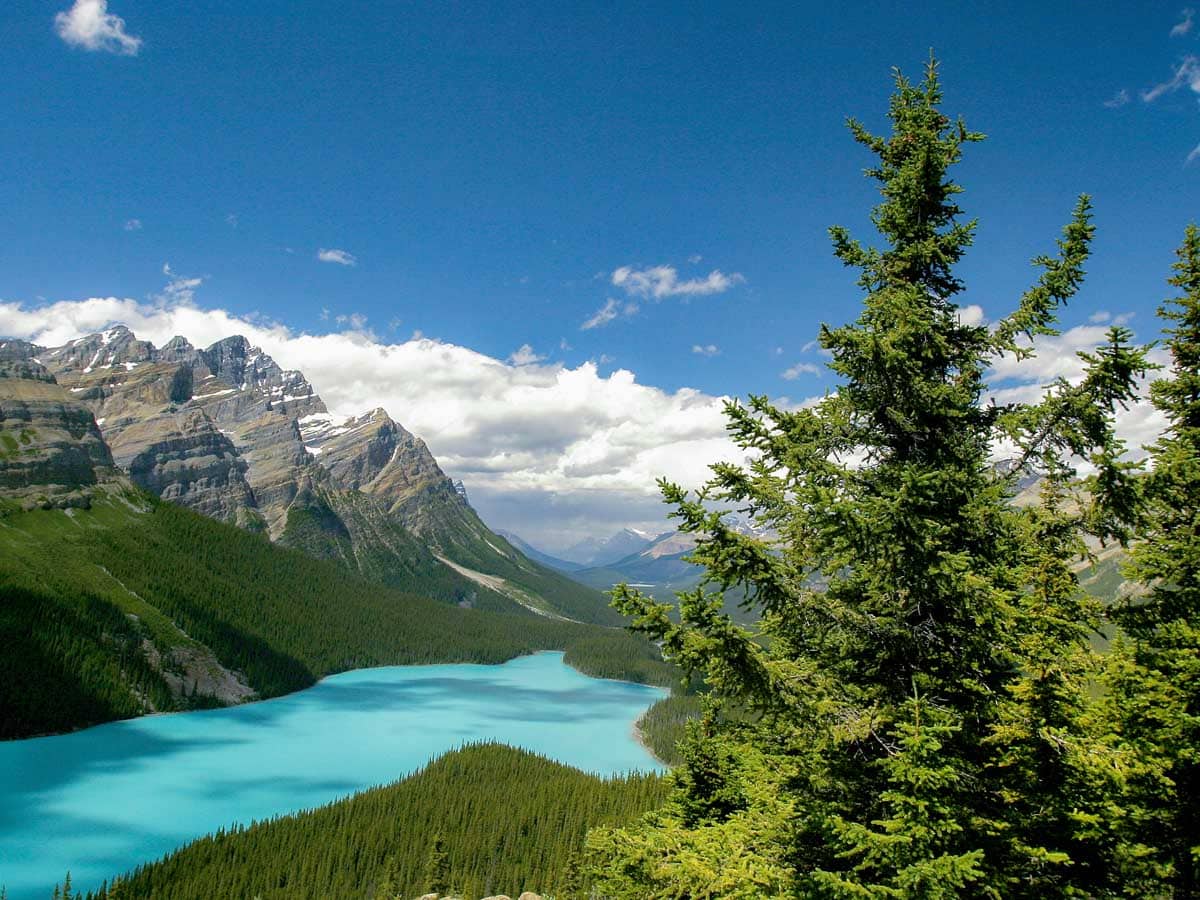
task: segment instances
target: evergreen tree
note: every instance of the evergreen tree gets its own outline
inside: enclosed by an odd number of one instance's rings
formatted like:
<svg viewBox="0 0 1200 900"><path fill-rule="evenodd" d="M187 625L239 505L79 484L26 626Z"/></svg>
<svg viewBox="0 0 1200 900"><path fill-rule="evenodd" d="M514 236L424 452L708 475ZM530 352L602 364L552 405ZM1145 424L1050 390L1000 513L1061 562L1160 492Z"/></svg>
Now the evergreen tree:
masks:
<svg viewBox="0 0 1200 900"><path fill-rule="evenodd" d="M423 881L428 892L443 892L449 890L449 883L450 869L447 849L442 835L437 833L430 844L426 860Z"/></svg>
<svg viewBox="0 0 1200 900"><path fill-rule="evenodd" d="M374 894L375 900L394 900L401 895L397 883L397 865L395 856L391 855L387 859Z"/></svg>
<svg viewBox="0 0 1200 900"><path fill-rule="evenodd" d="M954 200L961 189L947 174L966 146L983 138L940 112L941 89L932 60L920 85L897 74L886 138L851 120L853 137L878 158L868 173L884 197L872 216L885 248L867 248L839 227L831 230L836 256L859 271L865 309L854 324L820 331L840 385L812 408L785 411L759 396L727 407L730 435L755 460L746 467L717 463L711 483L695 495L661 482L683 530L699 538L693 558L707 568L706 583L679 596L678 624L670 607L620 585L613 602L685 668L702 671L715 696L752 712L740 718L707 716L683 743L673 798L639 826L591 835L591 872L602 894L617 897L1103 897L1112 879L1092 813L1103 806L1105 762L1090 750L1087 637L1099 617L1080 599L1070 565L1084 532L1120 538L1137 493L1110 424L1113 410L1135 398L1133 386L1147 364L1124 329L1113 329L1079 385L1061 381L1036 405L986 403L985 371L1003 354L1028 359L1033 337L1055 333L1056 311L1080 285L1093 231L1088 198L1081 198L1054 257L1040 257L1040 280L994 329L965 322L954 299L965 287L954 273L976 230ZM779 535L770 542L733 531L722 521L720 507L736 506ZM740 589L762 620L749 630L721 612L723 592ZM1012 504L1019 480L1032 474L1046 479L1042 503L1019 509ZM1071 460L1088 459L1098 471L1086 493L1075 481ZM999 441L1015 448L1009 465L993 466L990 455Z"/></svg>
<svg viewBox="0 0 1200 900"><path fill-rule="evenodd" d="M1136 761L1130 780L1131 811L1123 821L1129 846L1123 857L1144 885L1161 878L1170 884L1173 898L1200 898L1200 232L1194 224L1187 228L1170 283L1182 293L1162 306L1158 313L1169 322L1166 345L1171 357L1170 374L1151 385L1151 401L1167 420L1166 432L1149 449L1153 466L1145 481L1145 523L1141 541L1133 547L1130 574L1147 587L1147 593L1128 598L1113 614L1127 637L1115 646L1110 671L1113 716Z"/></svg>

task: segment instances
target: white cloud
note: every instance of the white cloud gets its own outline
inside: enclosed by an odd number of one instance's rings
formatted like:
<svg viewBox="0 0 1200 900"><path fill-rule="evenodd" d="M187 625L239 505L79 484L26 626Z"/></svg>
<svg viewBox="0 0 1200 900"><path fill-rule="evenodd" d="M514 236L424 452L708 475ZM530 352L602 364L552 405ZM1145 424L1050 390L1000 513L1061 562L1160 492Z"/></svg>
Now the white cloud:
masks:
<svg viewBox="0 0 1200 900"><path fill-rule="evenodd" d="M694 254L688 257L688 262L694 265L700 263L704 258L699 254Z"/></svg>
<svg viewBox="0 0 1200 900"><path fill-rule="evenodd" d="M638 304L632 301L626 302L619 301L613 298L609 298L602 307L580 325L581 330L588 330L603 326L621 317L633 317L639 310Z"/></svg>
<svg viewBox="0 0 1200 900"><path fill-rule="evenodd" d="M239 224L238 214L230 212L225 217L225 222L231 227L236 229Z"/></svg>
<svg viewBox="0 0 1200 900"><path fill-rule="evenodd" d="M1142 99L1147 102L1153 102L1164 94L1171 93L1185 87L1200 94L1200 58L1189 54L1176 67L1170 79L1141 92Z"/></svg>
<svg viewBox="0 0 1200 900"><path fill-rule="evenodd" d="M341 249L332 248L328 249L324 248L320 248L316 255L316 259L323 262L333 263L344 266L352 267L357 265L357 259L353 254Z"/></svg>
<svg viewBox="0 0 1200 900"><path fill-rule="evenodd" d="M1129 103L1131 99L1128 89L1123 88L1118 91L1109 99L1104 102L1104 106L1108 108L1119 108Z"/></svg>
<svg viewBox="0 0 1200 900"><path fill-rule="evenodd" d="M781 373L781 377L785 380L795 380L802 374L820 375L821 369L815 364L804 362L799 362Z"/></svg>
<svg viewBox="0 0 1200 900"><path fill-rule="evenodd" d="M717 355L721 352L715 344L701 345L692 345L691 352L694 354L710 357Z"/></svg>
<svg viewBox="0 0 1200 900"><path fill-rule="evenodd" d="M1020 362L1010 355L999 359L987 375L993 387L989 397L999 403L1036 401L1051 382L1060 377L1076 384L1085 374L1085 363L1077 356L1080 351L1090 352L1105 342L1109 326L1127 324L1133 317L1127 313L1114 316L1102 311L1090 316L1092 324L1077 326L1055 336L1038 338L1034 345L1037 351L1034 357ZM1118 414L1117 431L1135 457L1144 455L1140 448L1156 439L1166 424L1164 418L1148 400L1148 385L1150 380L1161 375L1152 371L1139 387L1139 402ZM1164 347L1158 346L1149 355L1150 361L1161 365L1170 363Z"/></svg>
<svg viewBox="0 0 1200 900"><path fill-rule="evenodd" d="M143 229L143 224L141 220L136 218L126 220L122 228L126 231L137 231Z"/></svg>
<svg viewBox="0 0 1200 900"><path fill-rule="evenodd" d="M56 14L55 19L56 33L69 45L78 46L90 51L103 51L132 56L137 55L143 40L127 33L124 19L107 12L107 0L76 0L71 8Z"/></svg>
<svg viewBox="0 0 1200 900"><path fill-rule="evenodd" d="M1109 326L1105 324L1088 324L1074 327L1056 336L1039 337L1036 343L1037 355L1029 359L1019 361L1011 354L1000 357L988 375L993 384L997 384L1015 380L1036 385L1044 385L1059 377L1075 380L1081 378L1084 372L1084 364L1077 355L1080 350L1090 350L1105 342Z"/></svg>
<svg viewBox="0 0 1200 900"><path fill-rule="evenodd" d="M818 339L814 339L805 343L801 348L801 353L806 354L815 351L821 355L832 359L832 351L821 346Z"/></svg>
<svg viewBox="0 0 1200 900"><path fill-rule="evenodd" d="M507 358L515 366L528 366L543 361L546 357L535 352L530 344L527 343L522 345Z"/></svg>
<svg viewBox="0 0 1200 900"><path fill-rule="evenodd" d="M956 312L957 318L960 323L967 326L978 326L984 324L986 320L982 307L975 304L959 307Z"/></svg>
<svg viewBox="0 0 1200 900"><path fill-rule="evenodd" d="M622 289L630 296L659 300L674 296L702 296L722 293L746 280L740 273L725 274L719 270L714 270L705 277L680 281L676 268L668 265L661 265L638 270L626 265L611 272L611 284Z"/></svg>
<svg viewBox="0 0 1200 900"><path fill-rule="evenodd" d="M687 388L671 391L638 383L633 372L619 368L603 376L599 365L612 361L607 355L574 367L517 359L533 348L521 348L511 364L456 345L415 335L406 342L389 343L359 329L314 335L269 322L196 306L190 298L203 279L182 277L163 266L171 282L155 304L115 298L96 298L27 308L18 303L0 302L0 334L54 346L120 322L159 346L179 333L200 347L237 333L266 350L284 367L302 369L335 415L349 415L380 406L426 441L449 475L465 479L473 501L488 521L553 550L586 535L609 533L631 523L668 528L654 481L661 474L692 488L704 482L714 461L744 459L726 435L722 398ZM1035 400L1054 377L1080 378L1084 368L1075 353L1104 342L1106 327L1091 323L1037 342L1038 356L1021 364L1010 358L1001 359L989 374L996 401ZM1164 425L1153 405L1142 402L1120 415L1120 432L1133 449L1152 441ZM790 410L813 404L814 400L779 400ZM796 375L819 368L803 362Z"/></svg>
<svg viewBox="0 0 1200 900"><path fill-rule="evenodd" d="M335 316L335 323L344 326L348 325L352 330L361 332L365 330L368 320L366 316L361 313L355 312L347 315L345 314Z"/></svg>
<svg viewBox="0 0 1200 900"><path fill-rule="evenodd" d="M205 282L203 277L186 277L177 275L171 268L169 263L163 263L162 272L169 279L162 292L156 295L156 299L163 303L174 304L189 304L193 302L195 291Z"/></svg>
<svg viewBox="0 0 1200 900"><path fill-rule="evenodd" d="M1144 90L1140 94L1142 100L1148 103L1155 101L1164 95L1186 88L1195 94L1200 94L1200 57L1189 55L1182 59L1174 69L1171 78L1152 87ZM1185 166L1200 157L1200 145L1196 145L1185 158ZM1185 10L1185 19L1177 27L1187 26L1180 34L1186 34L1192 25L1191 10Z"/></svg>
<svg viewBox="0 0 1200 900"><path fill-rule="evenodd" d="M489 522L550 546L561 540L611 532L632 522L657 522L669 528L654 479L663 474L693 488L707 479L710 462L743 458L726 437L722 398L686 388L670 391L638 383L633 372L619 368L604 376L598 368L607 356L572 367L545 363L511 364L457 345L416 336L405 342L389 343L358 331L311 334L164 297L158 304L111 298L65 301L34 308L0 301L0 334L54 346L120 322L158 346L180 333L200 347L239 333L272 355L282 367L302 369L334 413L345 416L380 406L427 442L448 474L465 480L473 501Z"/></svg>
<svg viewBox="0 0 1200 900"><path fill-rule="evenodd" d="M1170 37L1180 37L1185 36L1190 33L1193 27L1195 11L1191 8L1186 8L1181 11L1182 19L1171 28L1170 33Z"/></svg>

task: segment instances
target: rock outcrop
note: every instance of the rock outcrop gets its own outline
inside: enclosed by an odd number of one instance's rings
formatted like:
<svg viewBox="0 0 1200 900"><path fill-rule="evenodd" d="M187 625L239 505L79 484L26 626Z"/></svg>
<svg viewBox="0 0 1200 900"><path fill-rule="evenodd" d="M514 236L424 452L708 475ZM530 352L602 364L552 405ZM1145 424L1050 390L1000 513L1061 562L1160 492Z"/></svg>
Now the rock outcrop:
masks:
<svg viewBox="0 0 1200 900"><path fill-rule="evenodd" d="M424 442L391 419L383 409L378 408L362 416L351 418L339 423L326 413L307 416L299 422L305 446L323 467L330 471L342 485L379 497L391 512L402 505L409 497L431 485L449 481Z"/></svg>
<svg viewBox="0 0 1200 900"><path fill-rule="evenodd" d="M93 412L117 463L136 484L206 515L251 527L261 519L245 476L247 467L227 436L192 401L195 385L210 375L201 355L180 337L161 351L119 326L100 334L91 335L60 348L42 351L42 357L64 386Z"/></svg>
<svg viewBox="0 0 1200 900"><path fill-rule="evenodd" d="M27 497L38 496L81 497L80 491L116 475L113 459L90 410L61 386L35 355L37 348L23 341L0 341L0 492ZM70 505L75 501L61 501Z"/></svg>

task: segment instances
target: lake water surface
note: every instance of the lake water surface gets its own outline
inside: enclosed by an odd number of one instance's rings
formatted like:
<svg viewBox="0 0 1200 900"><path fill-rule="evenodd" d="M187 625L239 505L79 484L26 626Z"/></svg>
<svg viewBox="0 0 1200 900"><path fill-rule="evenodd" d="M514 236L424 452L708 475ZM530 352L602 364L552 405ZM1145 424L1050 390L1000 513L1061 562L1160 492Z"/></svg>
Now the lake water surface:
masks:
<svg viewBox="0 0 1200 900"><path fill-rule="evenodd" d="M225 709L155 716L107 724L67 735L0 743L0 880L11 900L48 900L53 885L70 868L75 887L87 889L217 828L317 806L368 787L396 780L445 752L470 741L495 740L532 750L578 768L604 775L662 768L632 737L632 724L665 690L587 677L564 665L561 653L540 653L498 665L448 665L367 669L335 675L304 691L276 699Z"/></svg>

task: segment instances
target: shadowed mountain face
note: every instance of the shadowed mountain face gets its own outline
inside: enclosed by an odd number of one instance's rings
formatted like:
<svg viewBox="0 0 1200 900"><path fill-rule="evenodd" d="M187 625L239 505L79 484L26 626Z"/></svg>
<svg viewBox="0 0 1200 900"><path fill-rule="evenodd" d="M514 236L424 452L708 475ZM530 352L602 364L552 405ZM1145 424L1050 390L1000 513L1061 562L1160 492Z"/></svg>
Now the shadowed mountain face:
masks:
<svg viewBox="0 0 1200 900"><path fill-rule="evenodd" d="M200 350L178 336L159 349L118 325L53 349L7 341L8 353L32 374L22 380L23 395L39 394L42 412L83 433L90 427L99 465L118 466L139 486L210 517L266 533L273 540L340 563L371 578L461 604L508 610L524 608L545 614L616 624L603 596L534 563L488 529L468 503L465 492L444 474L425 444L379 409L344 421L334 418L300 371L286 370L239 335ZM82 466L78 447L64 456L61 448L48 467ZM23 471L11 477L28 484L31 474ZM17 406L5 404L11 419Z"/></svg>

